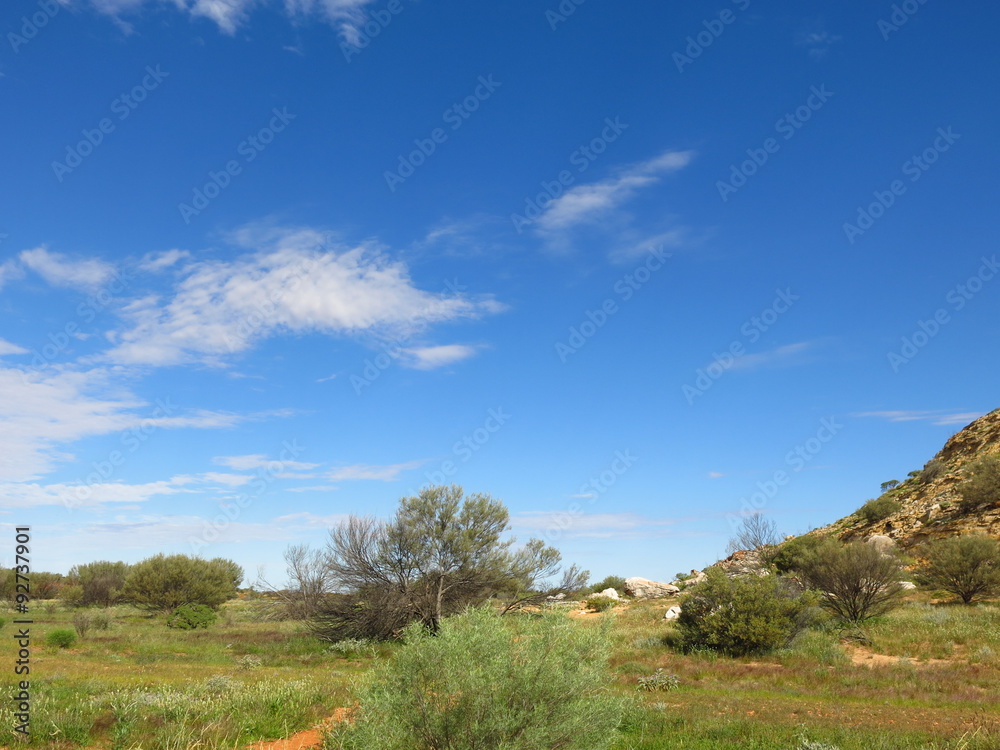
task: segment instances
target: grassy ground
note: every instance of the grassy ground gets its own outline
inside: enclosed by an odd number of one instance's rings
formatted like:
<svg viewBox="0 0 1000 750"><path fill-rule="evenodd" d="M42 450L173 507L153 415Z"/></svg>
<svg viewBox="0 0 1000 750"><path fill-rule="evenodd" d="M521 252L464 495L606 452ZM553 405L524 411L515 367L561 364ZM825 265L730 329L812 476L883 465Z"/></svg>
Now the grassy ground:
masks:
<svg viewBox="0 0 1000 750"><path fill-rule="evenodd" d="M929 604L921 597L860 633L843 633L829 627L804 632L783 651L758 659L732 659L708 653L681 655L667 645L673 626L660 619L669 603L633 603L603 615L578 617L580 627L592 627L603 617L613 618L616 645L611 664L619 689L636 700L615 743L616 750L717 749L796 750L995 750L1000 747L1000 607L991 604L971 608ZM32 630L32 739L28 747L175 748L232 748L289 735L351 703L351 680L365 671L375 658L386 658L392 649L334 653L290 623L253 622L244 601L227 605L222 621L205 631L175 631L162 621L129 608L116 608L110 630L92 631L68 650L43 645L47 631L72 626L73 612L36 610ZM677 676L676 689L638 692L637 680L658 670ZM16 649L9 613L0 634L0 663L13 665ZM0 744L14 746L11 712L5 709ZM4 666L4 694L10 691L12 672Z"/></svg>

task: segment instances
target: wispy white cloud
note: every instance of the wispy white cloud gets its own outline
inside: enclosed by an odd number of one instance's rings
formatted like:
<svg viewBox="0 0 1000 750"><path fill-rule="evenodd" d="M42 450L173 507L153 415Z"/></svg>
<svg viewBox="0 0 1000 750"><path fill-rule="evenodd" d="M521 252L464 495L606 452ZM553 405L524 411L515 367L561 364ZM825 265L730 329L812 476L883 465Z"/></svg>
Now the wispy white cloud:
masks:
<svg viewBox="0 0 1000 750"><path fill-rule="evenodd" d="M149 8L153 8L168 3L195 18L204 18L214 22L223 33L232 35L244 24L255 7L269 4L267 0L89 0L90 5L100 12L110 15L127 30L132 30L127 19ZM367 18L364 9L375 0L285 0L285 8L287 15L294 19L316 16L336 27L347 43L357 46L361 40L360 28ZM72 0L77 5L84 5L88 0ZM67 5L71 0L59 0Z"/></svg>
<svg viewBox="0 0 1000 750"><path fill-rule="evenodd" d="M0 290L4 287L6 283L12 280L21 279L24 275L24 270L21 264L15 259L9 259L0 264Z"/></svg>
<svg viewBox="0 0 1000 750"><path fill-rule="evenodd" d="M416 326L476 317L501 311L504 307L489 297L472 298L460 293L423 291L414 285L404 264L390 259L378 246L331 247L326 235L313 230L257 230L249 228L234 234L233 239L257 251L232 260L191 263L167 301L151 296L133 301L120 312L131 327L113 336L115 346L100 358L119 364L173 365L194 362L219 365L230 355L246 351L262 339L281 333L316 333L391 337Z"/></svg>
<svg viewBox="0 0 1000 750"><path fill-rule="evenodd" d="M929 421L936 425L942 426L959 425L965 425L984 415L985 412L956 412L944 410L930 411L903 410L895 411L877 411L856 413L851 416L862 418L878 418L893 422L914 421Z"/></svg>
<svg viewBox="0 0 1000 750"><path fill-rule="evenodd" d="M0 356L23 354L28 353L28 350L15 344L2 339L0 339Z"/></svg>
<svg viewBox="0 0 1000 750"><path fill-rule="evenodd" d="M192 489L185 489L183 477L178 480L159 481L137 484L118 482L98 482L92 483L78 482L42 484L34 483L0 483L0 494L4 499L3 506L11 508L33 508L45 506L63 506L71 508L93 508L110 504L141 503L160 496L198 492Z"/></svg>
<svg viewBox="0 0 1000 750"><path fill-rule="evenodd" d="M797 46L806 48L810 57L816 60L824 58L827 54L831 46L843 40L842 37L824 30L820 31L801 32L796 37L796 42Z"/></svg>
<svg viewBox="0 0 1000 750"><path fill-rule="evenodd" d="M743 355L735 358L729 369L738 370L751 370L766 367L782 367L806 363L808 354L815 348L815 342L806 341L780 346L768 351Z"/></svg>
<svg viewBox="0 0 1000 750"><path fill-rule="evenodd" d="M115 268L112 264L96 259L73 260L62 254L49 251L44 245L23 251L19 254L18 258L25 268L35 272L53 286L78 289L85 291L95 291L108 282L114 276Z"/></svg>
<svg viewBox="0 0 1000 750"><path fill-rule="evenodd" d="M415 369L428 370L448 365L466 359L475 355L476 351L475 347L463 345L441 345L433 346L408 348L402 350L405 357L404 364Z"/></svg>
<svg viewBox="0 0 1000 750"><path fill-rule="evenodd" d="M0 481L31 481L51 471L56 465L73 459L72 454L65 452L66 446L84 438L121 433L141 426L146 434L153 429L197 428L202 429L225 428L256 417L204 410L183 410L167 403L151 404L136 396L120 383L119 373L101 368L77 370L53 367L32 371L16 368L0 368L0 467Z"/></svg>
<svg viewBox="0 0 1000 750"><path fill-rule="evenodd" d="M425 464L424 459L402 463L389 465L365 465L359 464L340 467L331 470L327 475L332 481L347 480L364 480L395 481L402 472L416 469Z"/></svg>
<svg viewBox="0 0 1000 750"><path fill-rule="evenodd" d="M328 492L337 490L340 488L335 485L314 485L312 486L297 487L291 488L287 488L286 491L299 493L310 492Z"/></svg>
<svg viewBox="0 0 1000 750"><path fill-rule="evenodd" d="M166 251L147 253L140 261L137 266L139 270L149 273L156 273L176 265L179 261L190 258L191 254L187 251L176 249L172 249Z"/></svg>
<svg viewBox="0 0 1000 750"><path fill-rule="evenodd" d="M227 467L237 471L249 471L257 469L265 469L277 461L264 454L250 454L235 456L217 456L212 459L213 463ZM279 462L283 470L290 471L311 470L321 465L319 464L284 460Z"/></svg>
<svg viewBox="0 0 1000 750"><path fill-rule="evenodd" d="M689 164L695 155L693 151L667 151L655 158L627 168L619 176L592 183L575 186L550 203L537 221L537 227L541 234L551 239L582 225L598 223L606 219L608 213L620 207L642 189L659 182L663 175L680 170Z"/></svg>

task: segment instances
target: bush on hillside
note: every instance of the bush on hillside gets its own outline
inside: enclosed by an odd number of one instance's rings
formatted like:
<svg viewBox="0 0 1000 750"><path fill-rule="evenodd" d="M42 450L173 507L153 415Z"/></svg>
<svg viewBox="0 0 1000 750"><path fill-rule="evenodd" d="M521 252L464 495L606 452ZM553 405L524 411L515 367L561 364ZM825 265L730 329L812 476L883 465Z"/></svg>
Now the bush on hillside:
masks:
<svg viewBox="0 0 1000 750"><path fill-rule="evenodd" d="M207 628L217 620L217 614L212 608L201 604L186 604L177 608L167 620L168 627L179 629L188 629Z"/></svg>
<svg viewBox="0 0 1000 750"><path fill-rule="evenodd" d="M942 460L936 458L928 461L920 475L920 481L925 484L929 484L943 474L947 468L945 464Z"/></svg>
<svg viewBox="0 0 1000 750"><path fill-rule="evenodd" d="M936 540L925 547L926 561L919 577L920 582L956 595L965 603L1000 593L1000 541L986 536L967 535Z"/></svg>
<svg viewBox="0 0 1000 750"><path fill-rule="evenodd" d="M835 542L820 546L807 557L801 568L801 575L810 587L821 593L823 606L844 622L856 624L885 613L898 605L903 590L900 584L900 562L894 554L886 554L874 545L863 542L841 543Z"/></svg>
<svg viewBox="0 0 1000 750"><path fill-rule="evenodd" d="M682 600L678 626L683 649L709 648L734 656L765 653L785 645L801 627L801 615L813 602L794 589L790 582L775 575L729 577L719 568L714 567L706 571L707 578Z"/></svg>
<svg viewBox="0 0 1000 750"><path fill-rule="evenodd" d="M978 461L969 469L967 478L957 486L957 490L962 499L961 507L965 511L970 511L988 503L1000 502L1000 455L985 456Z"/></svg>
<svg viewBox="0 0 1000 750"><path fill-rule="evenodd" d="M901 510L901 505L891 497L884 496L868 501L856 512L864 522L869 524L876 523L885 519Z"/></svg>
<svg viewBox="0 0 1000 750"><path fill-rule="evenodd" d="M810 555L823 545L831 542L830 537L812 534L808 534L793 538L781 544L774 557L773 564L779 573L794 573L800 570Z"/></svg>
<svg viewBox="0 0 1000 750"><path fill-rule="evenodd" d="M406 628L405 644L386 662L376 668L361 689L354 722L334 726L324 743L327 750L464 750L468 748L503 748L507 750L534 750L559 747L564 750L601 750L609 746L622 713L622 702L610 693L611 676L607 664L611 646L606 628L583 628L564 616L551 613L536 617L502 618L488 609L475 609L442 620L436 634L418 622Z"/></svg>

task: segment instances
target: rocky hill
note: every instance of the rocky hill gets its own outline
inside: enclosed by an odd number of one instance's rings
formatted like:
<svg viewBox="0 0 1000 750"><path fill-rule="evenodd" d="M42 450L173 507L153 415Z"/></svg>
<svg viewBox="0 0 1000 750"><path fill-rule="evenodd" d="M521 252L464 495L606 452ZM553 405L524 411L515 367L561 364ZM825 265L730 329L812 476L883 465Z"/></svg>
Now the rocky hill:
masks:
<svg viewBox="0 0 1000 750"><path fill-rule="evenodd" d="M1000 502L968 512L962 510L956 487L964 478L964 470L983 456L1000 453L1000 408L974 421L951 438L921 472L916 472L897 487L890 489L883 495L897 502L901 508L882 520L870 524L855 514L811 533L833 533L845 540L862 539L879 534L893 538L900 547L907 548L935 538L973 532L982 532L1000 538Z"/></svg>

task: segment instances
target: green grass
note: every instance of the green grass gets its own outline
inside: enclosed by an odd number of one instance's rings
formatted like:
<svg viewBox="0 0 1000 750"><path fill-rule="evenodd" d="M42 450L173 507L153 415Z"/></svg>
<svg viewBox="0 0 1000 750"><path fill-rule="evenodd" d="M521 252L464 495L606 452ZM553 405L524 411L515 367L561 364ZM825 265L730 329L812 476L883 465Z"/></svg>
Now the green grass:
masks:
<svg viewBox="0 0 1000 750"><path fill-rule="evenodd" d="M580 627L594 627L607 618L613 621L611 667L618 691L635 702L616 738L614 750L798 750L806 741L843 750L994 750L1000 746L1000 608L994 602L972 607L928 603L927 595L916 595L911 603L862 629L863 642L841 640L846 633L827 623L803 632L784 648L763 657L733 659L710 652L682 654L670 646L674 625L661 619L672 602L633 602L576 620ZM394 647L356 644L337 653L290 622L256 622L247 603L238 601L224 607L219 622L206 630L180 631L166 627L165 620L128 607L114 608L111 629L90 632L67 650L44 645L49 631L72 626L72 611L36 609L32 629L33 740L25 747L171 750L196 746L210 750L243 747L256 740L282 738L312 725L353 702L354 681L377 660L390 657ZM638 680L659 670L678 677L676 690L640 692ZM0 628L0 661L12 665L16 654L10 614L0 612L9 621ZM0 746L15 746L9 719L0 726ZM8 691L13 675L7 672L2 686Z"/></svg>

